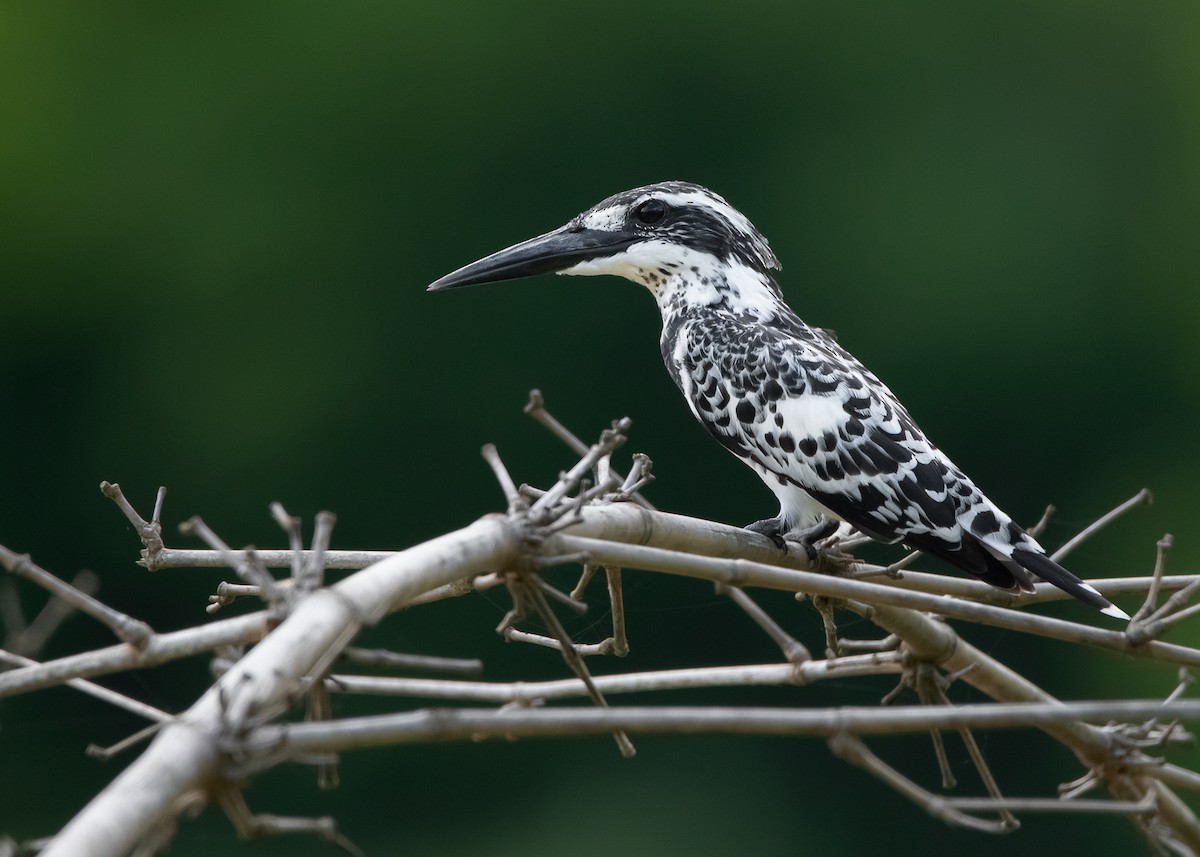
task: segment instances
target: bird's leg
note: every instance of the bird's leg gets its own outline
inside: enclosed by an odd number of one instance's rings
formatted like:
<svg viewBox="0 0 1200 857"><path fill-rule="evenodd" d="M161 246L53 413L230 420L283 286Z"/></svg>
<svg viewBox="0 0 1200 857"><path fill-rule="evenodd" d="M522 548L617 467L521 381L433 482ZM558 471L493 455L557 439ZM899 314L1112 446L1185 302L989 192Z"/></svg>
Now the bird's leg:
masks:
<svg viewBox="0 0 1200 857"><path fill-rule="evenodd" d="M765 519L746 525L743 529L763 535L772 541L775 545L786 553L787 549L784 533L788 531L783 524L782 514L773 518Z"/></svg>

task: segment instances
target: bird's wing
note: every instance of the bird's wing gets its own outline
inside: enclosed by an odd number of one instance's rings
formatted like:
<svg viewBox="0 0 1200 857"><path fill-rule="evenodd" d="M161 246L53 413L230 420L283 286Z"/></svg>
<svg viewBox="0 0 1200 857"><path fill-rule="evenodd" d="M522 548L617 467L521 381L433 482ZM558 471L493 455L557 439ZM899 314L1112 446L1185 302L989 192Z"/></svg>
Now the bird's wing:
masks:
<svg viewBox="0 0 1200 857"><path fill-rule="evenodd" d="M724 342L708 342L705 332L693 332L685 361L691 382L685 390L698 417L724 446L778 479L800 488L841 518L878 539L891 542L901 541L945 558L969 572L1002 587L1030 587L1028 575L1010 558L1014 539L1029 538L926 438L885 384L822 331L802 327L792 332L749 323L723 327Z"/></svg>
<svg viewBox="0 0 1200 857"><path fill-rule="evenodd" d="M841 518L881 541L902 542L945 560L992 585L1007 589L1033 590L1032 573L1113 616L1126 616L1097 591L1048 557L1038 543L987 498L959 468L930 443L886 385L822 330L810 329L797 319L775 329L751 321L730 323L726 318L719 328L693 330L675 342L675 375L696 416L722 444L751 464L767 480L797 487Z"/></svg>

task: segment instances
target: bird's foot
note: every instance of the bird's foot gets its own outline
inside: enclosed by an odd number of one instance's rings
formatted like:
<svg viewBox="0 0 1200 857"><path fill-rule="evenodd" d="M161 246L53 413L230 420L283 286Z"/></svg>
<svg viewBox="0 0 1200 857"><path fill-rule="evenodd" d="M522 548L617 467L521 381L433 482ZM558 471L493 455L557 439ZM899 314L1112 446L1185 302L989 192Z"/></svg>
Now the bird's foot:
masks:
<svg viewBox="0 0 1200 857"><path fill-rule="evenodd" d="M788 544L784 534L791 534L791 540L797 543L803 548L810 563L816 564L822 552L816 547L816 543L832 535L837 531L839 524L836 520L822 518L814 525L806 529L794 532L784 527L781 516L755 522L746 526L745 529L765 536L786 553Z"/></svg>
<svg viewBox="0 0 1200 857"><path fill-rule="evenodd" d="M799 542L805 551L810 563L816 563L822 552L816 547L816 543L834 534L839 526L839 522L832 519L822 518L814 525L798 533L795 540Z"/></svg>
<svg viewBox="0 0 1200 857"><path fill-rule="evenodd" d="M754 522L745 526L744 529L766 536L779 548L786 553L787 545L784 537L785 529L782 524L782 517L775 517Z"/></svg>

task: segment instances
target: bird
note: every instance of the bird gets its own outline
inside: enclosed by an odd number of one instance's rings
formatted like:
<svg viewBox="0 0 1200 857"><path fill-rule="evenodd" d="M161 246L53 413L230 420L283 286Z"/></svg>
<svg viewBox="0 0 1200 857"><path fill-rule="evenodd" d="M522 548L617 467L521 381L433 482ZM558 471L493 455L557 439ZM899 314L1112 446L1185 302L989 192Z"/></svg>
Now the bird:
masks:
<svg viewBox="0 0 1200 857"><path fill-rule="evenodd" d="M439 278L427 287L434 291L553 273L568 275L616 275L646 287L657 302L662 321L660 348L663 362L695 418L724 447L748 465L779 499L779 515L747 525L784 548L786 537L798 541L813 558L815 542L834 534L842 521L883 543L899 543L942 559L970 575L1002 590L1032 592L1037 577L1114 618L1130 619L1123 610L1047 555L1043 547L990 499L923 432L890 389L824 329L806 324L786 302L773 273L782 267L762 233L723 197L695 183L667 180L612 195L553 230L498 251Z"/></svg>

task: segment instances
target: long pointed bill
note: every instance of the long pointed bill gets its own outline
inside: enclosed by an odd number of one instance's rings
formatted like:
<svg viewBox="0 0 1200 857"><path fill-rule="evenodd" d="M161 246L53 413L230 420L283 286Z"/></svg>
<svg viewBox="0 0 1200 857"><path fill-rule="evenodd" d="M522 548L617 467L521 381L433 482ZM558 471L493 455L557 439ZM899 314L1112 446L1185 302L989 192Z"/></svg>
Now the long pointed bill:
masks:
<svg viewBox="0 0 1200 857"><path fill-rule="evenodd" d="M565 226L556 230L501 250L442 277L428 286L430 291L515 279L543 273L564 271L582 262L615 255L642 238L629 232L585 229L574 226Z"/></svg>

